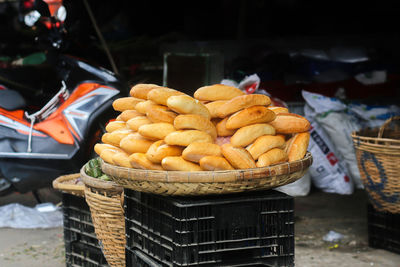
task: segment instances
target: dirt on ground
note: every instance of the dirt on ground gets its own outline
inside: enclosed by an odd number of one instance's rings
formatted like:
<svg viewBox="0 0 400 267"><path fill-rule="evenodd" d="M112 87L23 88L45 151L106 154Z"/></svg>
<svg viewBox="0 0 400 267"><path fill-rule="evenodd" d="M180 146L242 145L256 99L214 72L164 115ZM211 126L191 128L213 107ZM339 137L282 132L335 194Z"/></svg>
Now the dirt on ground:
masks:
<svg viewBox="0 0 400 267"><path fill-rule="evenodd" d="M385 250L368 247L367 216L367 198L364 190L357 190L354 194L345 196L336 194L324 193L314 189L307 197L295 197L295 265L302 267L335 267L339 266L360 267L374 266L385 267L400 267L400 255ZM63 228L21 230L20 229L0 228L0 267L18 267L22 266L37 267L58 267L65 266L65 254L63 240ZM10 203L20 203L27 206L35 206L36 202L32 194L14 194L7 197L0 197L0 206ZM43 202L52 202L56 204L60 202L60 194L48 189L39 192ZM322 239L330 231L334 231L344 236L336 242L327 242Z"/></svg>

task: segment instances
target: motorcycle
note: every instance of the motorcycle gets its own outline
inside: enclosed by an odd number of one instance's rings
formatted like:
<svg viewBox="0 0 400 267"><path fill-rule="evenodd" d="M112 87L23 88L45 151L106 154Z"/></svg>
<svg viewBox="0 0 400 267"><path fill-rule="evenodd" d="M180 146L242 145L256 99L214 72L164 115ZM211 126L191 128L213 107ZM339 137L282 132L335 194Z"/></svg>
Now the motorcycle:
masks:
<svg viewBox="0 0 400 267"><path fill-rule="evenodd" d="M25 193L31 191L35 193L38 189L50 186L52 181L60 175L78 172L82 165L93 156L93 147L99 140L109 119L115 118L115 113L112 108L112 102L127 90L126 84L119 75L106 69L78 58L61 53L66 32L63 22L67 16L66 11L61 1L50 0L36 1L23 1L23 20L26 26L45 29L45 34L36 40L46 44L47 48L43 54L45 59L38 65L17 66L9 64L5 67L0 67L0 197L13 192Z"/></svg>

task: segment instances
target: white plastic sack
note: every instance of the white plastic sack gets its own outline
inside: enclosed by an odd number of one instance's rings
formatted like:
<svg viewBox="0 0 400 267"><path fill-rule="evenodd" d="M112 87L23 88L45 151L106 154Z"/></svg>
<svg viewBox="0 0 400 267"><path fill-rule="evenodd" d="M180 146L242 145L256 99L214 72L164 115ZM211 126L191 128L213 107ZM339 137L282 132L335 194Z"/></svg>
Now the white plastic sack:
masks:
<svg viewBox="0 0 400 267"><path fill-rule="evenodd" d="M291 196L296 197L302 196L306 196L309 194L311 186L311 179L310 175L307 171L306 173L303 177L296 181L292 183L276 188L275 190L279 191Z"/></svg>
<svg viewBox="0 0 400 267"><path fill-rule="evenodd" d="M63 224L63 216L62 212L58 209L51 203L46 203L40 204L33 208L28 207L15 203L10 204L6 205L0 207L0 228L5 227L27 229L42 228L46 228L61 227Z"/></svg>

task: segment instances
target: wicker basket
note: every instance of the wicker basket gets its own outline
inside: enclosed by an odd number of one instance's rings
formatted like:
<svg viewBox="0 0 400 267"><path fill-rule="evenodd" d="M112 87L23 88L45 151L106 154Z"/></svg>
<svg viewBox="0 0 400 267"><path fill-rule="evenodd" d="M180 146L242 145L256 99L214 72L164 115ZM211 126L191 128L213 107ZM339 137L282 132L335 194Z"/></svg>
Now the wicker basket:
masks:
<svg viewBox="0 0 400 267"><path fill-rule="evenodd" d="M63 175L55 179L52 184L54 188L60 191L74 195L81 197L84 197L84 185L82 182L78 182L80 181L80 173L76 173L76 174Z"/></svg>
<svg viewBox="0 0 400 267"><path fill-rule="evenodd" d="M400 213L400 128L397 126L389 128L393 121L400 119L400 117L393 117L385 122L379 129L366 129L359 132L353 132L352 136L361 177L363 183L368 194L371 203L377 211L385 211L393 213Z"/></svg>
<svg viewBox="0 0 400 267"><path fill-rule="evenodd" d="M105 181L88 176L85 172L85 166L83 166L80 173L85 186L84 192L86 201L90 207L91 215L97 238L101 242L104 256L110 266L125 266L125 245L126 241L125 232L125 222L123 206L123 188L112 181Z"/></svg>
<svg viewBox="0 0 400 267"><path fill-rule="evenodd" d="M312 156L308 152L304 159L289 163L284 163L268 167L249 169L226 171L205 171L193 172L171 171L158 171L134 169L115 166L102 161L102 171L107 174L117 183L123 187L138 191L163 195L199 195L226 194L254 190L265 190L288 184L297 180L303 176L312 162Z"/></svg>

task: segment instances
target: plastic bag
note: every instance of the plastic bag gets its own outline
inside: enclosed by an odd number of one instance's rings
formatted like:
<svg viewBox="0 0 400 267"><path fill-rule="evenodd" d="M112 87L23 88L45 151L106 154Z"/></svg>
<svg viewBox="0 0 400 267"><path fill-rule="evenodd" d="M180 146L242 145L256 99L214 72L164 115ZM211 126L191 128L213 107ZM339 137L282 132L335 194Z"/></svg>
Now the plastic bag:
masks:
<svg viewBox="0 0 400 267"><path fill-rule="evenodd" d="M59 227L63 226L63 214L54 204L50 203L45 203L39 204L33 208L24 206L20 204L16 203L5 205L0 207L0 228L5 227L26 229L43 228L50 228Z"/></svg>
<svg viewBox="0 0 400 267"><path fill-rule="evenodd" d="M302 196L306 196L309 194L311 186L311 177L309 173L307 172L303 177L296 181L292 183L276 188L275 190L279 191L291 196L296 197Z"/></svg>

